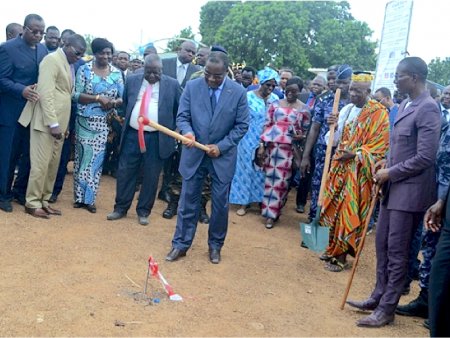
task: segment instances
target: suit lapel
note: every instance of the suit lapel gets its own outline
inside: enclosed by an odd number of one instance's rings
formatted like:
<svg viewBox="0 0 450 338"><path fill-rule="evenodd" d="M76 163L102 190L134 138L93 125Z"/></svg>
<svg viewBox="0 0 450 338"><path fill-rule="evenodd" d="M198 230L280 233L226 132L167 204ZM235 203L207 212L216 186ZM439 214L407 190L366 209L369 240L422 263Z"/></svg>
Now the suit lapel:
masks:
<svg viewBox="0 0 450 338"><path fill-rule="evenodd" d="M429 95L428 92L425 91L414 100L406 107L407 101L406 103L406 99L399 108L399 111L397 115L396 119L394 123L394 126L401 120L414 112L416 108L423 100L423 99Z"/></svg>

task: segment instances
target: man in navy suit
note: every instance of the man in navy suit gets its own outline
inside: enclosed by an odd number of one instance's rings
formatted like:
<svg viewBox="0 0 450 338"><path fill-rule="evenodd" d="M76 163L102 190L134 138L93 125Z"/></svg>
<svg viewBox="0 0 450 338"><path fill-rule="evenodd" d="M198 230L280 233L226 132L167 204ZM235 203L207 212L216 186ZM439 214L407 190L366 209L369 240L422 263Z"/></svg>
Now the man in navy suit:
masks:
<svg viewBox="0 0 450 338"><path fill-rule="evenodd" d="M185 88L187 82L193 74L202 69L198 66L192 63L196 53L196 47L194 42L187 40L182 43L176 57L164 59L162 60L163 68L162 73L175 79L176 79L182 88ZM166 160L164 166L164 170L163 180L160 191L158 195L158 198L167 202L170 202L170 185L174 178L178 163L175 157L171 157Z"/></svg>
<svg viewBox="0 0 450 338"><path fill-rule="evenodd" d="M138 140L138 118L141 114L171 130L175 130L175 121L182 89L176 80L162 74L162 65L158 54L149 54L145 59L144 73L129 76L125 87L124 100L126 115L120 145L121 152L117 174L116 197L114 211L107 216L107 220L116 220L125 216L132 202L135 192L136 180L140 172L141 162L143 163L143 181L136 209L139 224L148 226L148 217L154 204L157 188L159 175L163 165L163 160L171 156L175 149L175 140L168 136L148 126L144 130L144 136L147 150L143 155L140 151Z"/></svg>
<svg viewBox="0 0 450 338"><path fill-rule="evenodd" d="M398 63L394 81L400 93L408 94L409 99L403 101L399 108L390 137L390 147L387 168L378 170L374 177L374 182L383 186L384 196L379 215L376 238L377 272L375 289L367 300L361 302L348 300L348 304L361 310L373 310L372 314L357 321L357 326L372 327L380 327L391 323L406 280L408 265L409 249L413 234L423 219L425 211L436 201L436 188L435 163L440 134L441 116L438 106L425 87L428 72L426 63L418 57L407 57Z"/></svg>
<svg viewBox="0 0 450 338"><path fill-rule="evenodd" d="M228 203L229 187L235 171L237 152L237 145L248 129L248 111L246 91L243 87L226 77L229 64L228 56L221 52L211 52L204 69L204 78L198 78L187 83L181 98L177 118L177 126L181 133L190 140L184 144L181 156L179 170L183 178L175 233L172 242L172 248L166 257L166 261L175 261L180 257L185 256L192 243L195 233L200 212L201 193L204 180L208 174L211 178L212 208L208 234L209 256L211 262L217 265L220 261L220 252L226 236L228 224ZM192 146L196 140L208 146L210 150L206 152Z"/></svg>
<svg viewBox="0 0 450 338"><path fill-rule="evenodd" d="M30 168L29 149L30 130L18 124L19 117L27 101L35 102L39 100L39 96L35 86L37 82L39 65L41 61L47 54L47 50L40 42L45 32L45 24L43 18L36 14L28 14L24 20L23 34L0 45L0 160L0 209L7 212L11 212L13 194L11 190L15 170L20 158L19 171L15 182L14 197L21 203L25 203L25 196Z"/></svg>

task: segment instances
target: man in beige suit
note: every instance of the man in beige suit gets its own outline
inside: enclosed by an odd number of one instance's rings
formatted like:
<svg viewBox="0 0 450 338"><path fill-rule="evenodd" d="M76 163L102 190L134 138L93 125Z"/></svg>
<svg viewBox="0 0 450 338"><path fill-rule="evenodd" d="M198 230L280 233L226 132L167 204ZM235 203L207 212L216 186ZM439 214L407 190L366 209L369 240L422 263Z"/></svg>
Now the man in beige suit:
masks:
<svg viewBox="0 0 450 338"><path fill-rule="evenodd" d="M69 124L71 105L71 98L74 85L75 77L73 64L79 60L84 54L86 49L86 42L82 36L76 34L69 37L66 45L62 48L44 58L40 64L37 91L40 99L35 103L27 102L18 122L26 127L30 124L30 150L31 170L26 195L25 211L34 217L47 218L51 215L61 215L60 211L49 206L48 201L51 196L60 158L65 133Z"/></svg>

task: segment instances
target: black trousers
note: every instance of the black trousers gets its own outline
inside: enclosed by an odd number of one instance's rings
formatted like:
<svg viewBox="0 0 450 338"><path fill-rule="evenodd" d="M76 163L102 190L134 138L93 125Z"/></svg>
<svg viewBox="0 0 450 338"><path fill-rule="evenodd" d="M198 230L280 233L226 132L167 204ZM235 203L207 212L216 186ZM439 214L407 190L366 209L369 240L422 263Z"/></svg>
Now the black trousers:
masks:
<svg viewBox="0 0 450 338"><path fill-rule="evenodd" d="M147 217L150 213L155 201L159 177L163 165L163 161L159 156L159 132L144 132L145 143L147 151L141 154L138 142L138 134L136 130L132 128L128 128L123 140L117 173L116 184L116 194L114 210L122 213L126 213L130 207L136 190L136 182L142 163L143 173L143 179L138 201L136 208L137 215Z"/></svg>

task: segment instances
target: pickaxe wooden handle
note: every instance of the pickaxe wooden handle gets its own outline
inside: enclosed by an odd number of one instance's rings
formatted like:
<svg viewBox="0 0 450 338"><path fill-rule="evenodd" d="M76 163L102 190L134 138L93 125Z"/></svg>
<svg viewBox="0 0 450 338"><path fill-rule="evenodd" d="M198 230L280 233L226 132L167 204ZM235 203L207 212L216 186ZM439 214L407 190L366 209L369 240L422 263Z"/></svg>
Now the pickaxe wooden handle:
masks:
<svg viewBox="0 0 450 338"><path fill-rule="evenodd" d="M138 134L139 140L139 144L141 152L145 152L146 150L144 136L144 126L147 125L161 132L178 140L182 142L188 142L192 140L174 131L155 122L150 120L146 117L140 116L138 119L139 127ZM206 152L210 150L208 147L198 142L194 142L194 146Z"/></svg>

